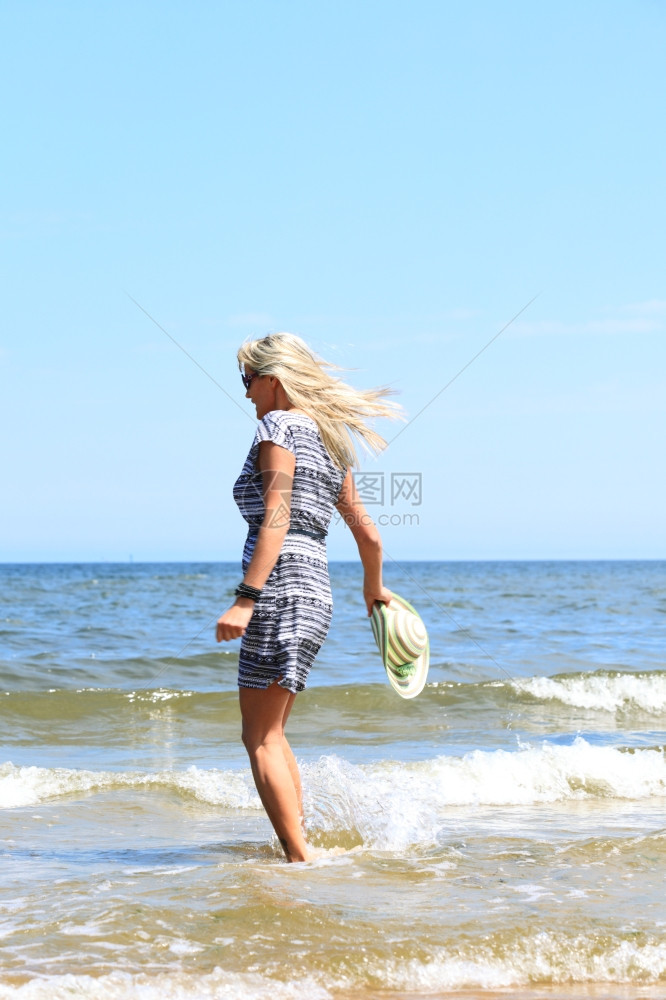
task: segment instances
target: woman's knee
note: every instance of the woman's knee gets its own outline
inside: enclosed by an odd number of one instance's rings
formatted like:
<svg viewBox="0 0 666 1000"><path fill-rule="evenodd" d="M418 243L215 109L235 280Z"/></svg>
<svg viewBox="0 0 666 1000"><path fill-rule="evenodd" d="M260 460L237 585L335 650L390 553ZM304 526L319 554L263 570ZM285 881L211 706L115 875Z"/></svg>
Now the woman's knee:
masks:
<svg viewBox="0 0 666 1000"><path fill-rule="evenodd" d="M257 753L263 744L263 740L250 733L243 731L241 735L242 742L248 755L251 759L255 757Z"/></svg>
<svg viewBox="0 0 666 1000"><path fill-rule="evenodd" d="M261 743L261 735L257 730L256 726L249 720L243 718L241 732L241 740L247 752L251 755Z"/></svg>
<svg viewBox="0 0 666 1000"><path fill-rule="evenodd" d="M258 728L250 723L244 722L241 731L241 740L249 756L252 757L262 748L268 747L274 744L282 746L284 738L283 730L274 728L267 730Z"/></svg>

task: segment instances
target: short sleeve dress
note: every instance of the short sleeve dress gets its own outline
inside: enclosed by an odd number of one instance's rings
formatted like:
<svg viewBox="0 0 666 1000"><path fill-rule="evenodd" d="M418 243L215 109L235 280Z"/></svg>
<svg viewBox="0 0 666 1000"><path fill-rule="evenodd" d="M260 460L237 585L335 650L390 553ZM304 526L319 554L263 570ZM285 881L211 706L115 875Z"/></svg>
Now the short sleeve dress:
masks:
<svg viewBox="0 0 666 1000"><path fill-rule="evenodd" d="M241 643L238 683L240 687L264 689L277 680L281 686L295 693L304 689L309 671L329 629L333 608L326 548L326 535L345 475L332 461L323 443L316 422L301 412L274 410L265 415L258 425L254 440L233 491L234 498L249 528L242 559L243 573L247 570L264 516L262 475L257 466L260 442L269 440L295 454L295 464L288 531L277 562L263 588Z"/></svg>

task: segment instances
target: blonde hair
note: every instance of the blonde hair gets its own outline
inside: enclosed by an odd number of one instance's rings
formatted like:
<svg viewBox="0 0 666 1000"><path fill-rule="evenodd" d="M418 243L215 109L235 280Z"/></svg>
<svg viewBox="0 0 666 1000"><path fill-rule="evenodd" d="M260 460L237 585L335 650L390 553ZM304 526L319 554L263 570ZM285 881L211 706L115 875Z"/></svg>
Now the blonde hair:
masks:
<svg viewBox="0 0 666 1000"><path fill-rule="evenodd" d="M386 447L386 440L364 422L369 418L383 417L393 419L403 419L401 405L385 399L394 391L386 387L359 391L328 372L343 371L340 367L324 360L315 355L300 337L287 333L274 333L259 339L246 341L240 348L237 356L240 369L247 366L258 374L275 376L280 382L291 404L304 412L316 422L323 442L332 460L341 469L358 465L355 438L369 453L378 453Z"/></svg>

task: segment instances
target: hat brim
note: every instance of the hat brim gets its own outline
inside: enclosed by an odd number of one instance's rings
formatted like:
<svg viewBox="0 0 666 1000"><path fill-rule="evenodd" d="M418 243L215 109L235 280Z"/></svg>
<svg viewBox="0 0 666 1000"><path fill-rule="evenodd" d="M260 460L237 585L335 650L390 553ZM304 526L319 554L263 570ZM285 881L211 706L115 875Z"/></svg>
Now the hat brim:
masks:
<svg viewBox="0 0 666 1000"><path fill-rule="evenodd" d="M404 699L410 699L416 697L424 688L427 678L429 666L429 640L421 654L410 664L398 672L388 659L388 638L389 630L387 617L392 613L387 606L378 602L373 608L371 616L373 631L382 658L389 682L395 691ZM412 605L398 594L392 593L391 605L394 602L420 619L420 617Z"/></svg>

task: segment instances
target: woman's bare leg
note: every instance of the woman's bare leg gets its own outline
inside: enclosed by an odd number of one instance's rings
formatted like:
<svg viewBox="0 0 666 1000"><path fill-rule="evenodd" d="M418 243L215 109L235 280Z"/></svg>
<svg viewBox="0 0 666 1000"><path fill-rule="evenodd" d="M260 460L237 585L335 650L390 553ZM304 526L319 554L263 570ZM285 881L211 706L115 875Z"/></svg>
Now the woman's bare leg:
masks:
<svg viewBox="0 0 666 1000"><path fill-rule="evenodd" d="M285 736L283 738L283 753L289 769L296 794L299 816L301 825L301 829L305 832L301 781L298 766L295 757Z"/></svg>
<svg viewBox="0 0 666 1000"><path fill-rule="evenodd" d="M293 752L284 733L287 721L295 700L295 694L288 702L283 718L283 752L288 765L296 793L302 830L305 834L303 803L302 796L302 787L299 769Z"/></svg>
<svg viewBox="0 0 666 1000"><path fill-rule="evenodd" d="M294 694L275 683L265 690L239 688L239 696L243 726L242 737L249 756L255 784L263 805L289 861L307 861L308 854L302 827L302 809L300 777L295 759L284 734L284 727L295 698Z"/></svg>

